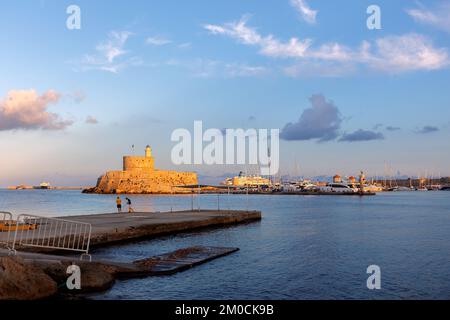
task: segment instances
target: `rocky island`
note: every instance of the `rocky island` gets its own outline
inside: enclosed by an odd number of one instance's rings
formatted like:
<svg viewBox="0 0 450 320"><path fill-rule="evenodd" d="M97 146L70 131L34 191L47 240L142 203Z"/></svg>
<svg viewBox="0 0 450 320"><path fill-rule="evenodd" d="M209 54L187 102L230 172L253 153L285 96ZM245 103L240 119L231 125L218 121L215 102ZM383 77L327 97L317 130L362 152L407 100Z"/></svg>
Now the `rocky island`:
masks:
<svg viewBox="0 0 450 320"><path fill-rule="evenodd" d="M159 194L182 193L190 192L189 189L180 188L180 186L187 185L194 185L198 183L197 173L193 172L183 172L154 169L154 160L150 146L147 146L145 150L145 156L123 156L123 171L108 171L97 179L97 186L83 190L84 193L116 194Z"/></svg>

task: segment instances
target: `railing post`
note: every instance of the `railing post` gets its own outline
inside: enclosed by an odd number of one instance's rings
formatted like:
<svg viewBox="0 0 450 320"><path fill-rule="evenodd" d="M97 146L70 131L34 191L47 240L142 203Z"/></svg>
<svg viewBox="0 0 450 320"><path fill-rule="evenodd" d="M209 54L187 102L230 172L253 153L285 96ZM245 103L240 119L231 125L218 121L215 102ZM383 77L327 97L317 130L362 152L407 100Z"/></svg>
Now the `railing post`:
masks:
<svg viewBox="0 0 450 320"><path fill-rule="evenodd" d="M12 215L10 212L2 211L0 211L0 222L2 226L7 230L2 232L6 232L6 240L1 241L3 240L0 239L0 244L4 244L6 249L11 250L13 249L11 248L10 247L10 241L11 223L13 222ZM1 231L0 234L2 234Z"/></svg>

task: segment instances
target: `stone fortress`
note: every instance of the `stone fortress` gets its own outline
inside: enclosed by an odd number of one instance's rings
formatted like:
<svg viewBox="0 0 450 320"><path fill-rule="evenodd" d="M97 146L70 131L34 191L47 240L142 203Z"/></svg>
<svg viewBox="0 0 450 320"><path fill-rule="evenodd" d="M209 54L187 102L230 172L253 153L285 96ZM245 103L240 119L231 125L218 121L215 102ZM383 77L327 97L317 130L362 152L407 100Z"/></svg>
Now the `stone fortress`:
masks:
<svg viewBox="0 0 450 320"><path fill-rule="evenodd" d="M197 174L193 172L183 172L159 170L154 168L154 160L150 146L147 146L145 150L145 156L123 156L123 171L109 171L98 178L96 187L84 190L87 193L113 193L122 194L126 193L133 194L157 194L180 193L192 192L191 190L177 187L184 185L194 185L198 183Z"/></svg>

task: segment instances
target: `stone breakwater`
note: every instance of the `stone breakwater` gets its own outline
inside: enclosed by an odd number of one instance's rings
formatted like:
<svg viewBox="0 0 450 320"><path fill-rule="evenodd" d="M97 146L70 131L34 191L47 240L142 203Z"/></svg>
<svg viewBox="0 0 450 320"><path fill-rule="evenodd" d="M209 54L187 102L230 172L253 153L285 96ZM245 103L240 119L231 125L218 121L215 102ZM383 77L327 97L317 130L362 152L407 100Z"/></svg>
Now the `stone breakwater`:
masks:
<svg viewBox="0 0 450 320"><path fill-rule="evenodd" d="M189 193L189 190L178 186L193 185L198 183L197 173L191 172L183 172L154 169L154 159L151 153L151 149L148 145L145 151L145 156L123 156L123 170L119 171L108 171L97 179L97 183L95 187L83 190L84 193L125 194L159 194L182 193Z"/></svg>

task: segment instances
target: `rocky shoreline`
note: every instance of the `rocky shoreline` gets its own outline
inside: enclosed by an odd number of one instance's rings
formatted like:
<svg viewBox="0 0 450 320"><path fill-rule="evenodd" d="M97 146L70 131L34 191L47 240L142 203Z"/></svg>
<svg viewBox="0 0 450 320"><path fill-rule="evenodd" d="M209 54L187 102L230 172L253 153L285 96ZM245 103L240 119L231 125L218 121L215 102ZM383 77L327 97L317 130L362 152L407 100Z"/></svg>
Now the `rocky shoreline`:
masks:
<svg viewBox="0 0 450 320"><path fill-rule="evenodd" d="M71 265L72 261L30 261L17 256L5 256L0 258L0 300L36 300L49 298L70 293L65 284L68 276L67 272L67 267ZM83 285L77 294L85 294L91 292L103 291L109 289L113 284L119 273L125 271L118 268L99 263L74 261L80 267L81 273L81 281Z"/></svg>

